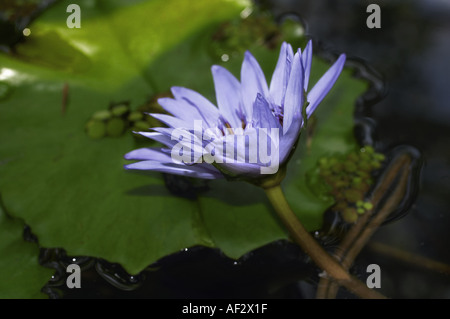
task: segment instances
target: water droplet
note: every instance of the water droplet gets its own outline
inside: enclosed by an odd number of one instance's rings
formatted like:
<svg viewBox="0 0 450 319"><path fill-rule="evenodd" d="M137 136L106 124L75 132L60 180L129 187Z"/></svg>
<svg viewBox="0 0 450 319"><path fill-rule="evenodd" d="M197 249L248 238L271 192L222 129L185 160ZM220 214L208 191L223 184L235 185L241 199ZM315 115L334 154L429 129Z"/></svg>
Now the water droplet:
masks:
<svg viewBox="0 0 450 319"><path fill-rule="evenodd" d="M126 291L130 291L134 290L140 286L142 282L138 280L133 276L129 275L123 268L123 267L118 264L112 264L105 261L99 261L95 264L95 268L97 272L102 278L115 287L122 290Z"/></svg>
<svg viewBox="0 0 450 319"><path fill-rule="evenodd" d="M222 54L221 59L223 62L227 62L229 59L229 55L227 54Z"/></svg>
<svg viewBox="0 0 450 319"><path fill-rule="evenodd" d="M23 32L23 35L27 37L31 35L31 30L28 28L24 28L22 34Z"/></svg>

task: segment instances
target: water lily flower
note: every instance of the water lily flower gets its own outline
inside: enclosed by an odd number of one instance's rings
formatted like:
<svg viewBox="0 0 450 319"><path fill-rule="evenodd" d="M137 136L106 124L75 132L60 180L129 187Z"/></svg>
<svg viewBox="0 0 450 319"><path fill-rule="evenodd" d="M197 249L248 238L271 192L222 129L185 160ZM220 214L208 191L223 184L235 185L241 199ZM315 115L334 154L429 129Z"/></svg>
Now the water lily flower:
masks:
<svg viewBox="0 0 450 319"><path fill-rule="evenodd" d="M224 67L216 65L212 66L212 71L218 108L199 93L184 87L171 87L174 98L160 98L158 102L169 114L149 114L168 126L153 128L151 132L139 132L139 134L161 143L164 147L142 148L131 151L125 155L126 159L139 161L125 166L126 169L149 170L206 179L215 179L225 177L250 178L259 178L264 174L275 174L279 167L284 167L298 139L305 120L303 116L310 117L335 83L343 68L346 57L343 53L313 87L308 93L308 88L312 57L312 44L310 40L303 52L299 49L294 53L290 44L282 43L278 60L269 85L260 66L254 56L247 50L241 69L240 82Z"/></svg>

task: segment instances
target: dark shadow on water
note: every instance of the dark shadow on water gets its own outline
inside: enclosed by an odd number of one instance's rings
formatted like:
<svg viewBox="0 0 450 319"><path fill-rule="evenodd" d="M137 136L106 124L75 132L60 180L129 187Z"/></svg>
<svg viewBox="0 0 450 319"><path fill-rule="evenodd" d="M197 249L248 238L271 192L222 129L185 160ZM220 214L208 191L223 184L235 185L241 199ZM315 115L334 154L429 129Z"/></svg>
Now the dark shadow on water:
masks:
<svg viewBox="0 0 450 319"><path fill-rule="evenodd" d="M163 196L167 196L167 190L164 186L160 185L144 185L124 192L128 195L135 196L149 196L151 197L156 196L154 197Z"/></svg>
<svg viewBox="0 0 450 319"><path fill-rule="evenodd" d="M164 180L164 184L149 184L140 186L126 191L126 194L132 196L168 196L172 195L192 200L196 200L198 196L214 198L232 206L244 206L264 202L268 202L264 192L256 186L246 182L238 181L229 182L223 179L217 180L204 180L169 174L154 172L147 172L143 171L135 172L130 171L129 173L152 177L162 175Z"/></svg>
<svg viewBox="0 0 450 319"><path fill-rule="evenodd" d="M212 191L203 193L202 196L214 198L227 203L233 206L244 206L264 202L268 202L266 197L264 193L260 188L256 186L246 182L234 181L230 182L226 181L215 181L210 184Z"/></svg>

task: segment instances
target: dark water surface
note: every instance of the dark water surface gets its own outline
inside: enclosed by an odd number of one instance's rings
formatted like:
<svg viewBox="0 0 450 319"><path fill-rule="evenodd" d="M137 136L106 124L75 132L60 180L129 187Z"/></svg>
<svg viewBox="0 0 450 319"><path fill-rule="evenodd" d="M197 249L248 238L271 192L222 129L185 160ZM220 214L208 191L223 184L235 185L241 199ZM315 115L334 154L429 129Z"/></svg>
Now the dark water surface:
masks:
<svg viewBox="0 0 450 319"><path fill-rule="evenodd" d="M300 16L305 25L306 31L323 51L344 52L351 58L363 61L379 74L380 93L385 96L373 105L362 108L358 112L374 120L374 138L379 149L388 153L398 145L409 145L421 153L420 185L412 190L415 203L406 206L405 216L380 228L373 238L373 242L386 244L397 249L449 264L450 222L450 57L450 2L417 0L377 1L381 8L381 29L369 29L366 25L366 7L371 2L356 0L276 1L258 1L264 7L270 8L279 19L291 14ZM303 280L307 278L316 278L317 269L304 261L308 259L297 246L281 240L261 248L236 261L224 257L218 250L196 247L164 258L137 276L128 276L119 265L113 265L101 260L66 256L62 250L42 250L41 263L59 269L54 278L44 289L51 297L76 298L314 298L317 280ZM450 275L434 270L426 269L411 258L403 261L369 245L357 259L353 272L364 277L365 267L374 263L380 265L382 282L381 292L392 298L450 298ZM75 261L82 266L83 289L68 289L65 285L65 266ZM350 297L344 291L338 297Z"/></svg>
<svg viewBox="0 0 450 319"><path fill-rule="evenodd" d="M399 144L410 144L422 152L424 163L421 173L421 185L414 204L403 219L383 227L375 234L374 241L386 243L397 248L449 264L450 220L450 67L450 1L379 1L382 20L381 29L369 29L364 26L367 15L365 11L368 1L322 1L302 1L294 11L304 15L310 35L319 39L329 47L364 59L382 75L386 84L386 97L365 112L376 121L376 138L387 149ZM404 263L367 251L363 255L365 263L378 263L382 270L382 287L386 295L396 298L450 298L450 276L425 270L410 263Z"/></svg>

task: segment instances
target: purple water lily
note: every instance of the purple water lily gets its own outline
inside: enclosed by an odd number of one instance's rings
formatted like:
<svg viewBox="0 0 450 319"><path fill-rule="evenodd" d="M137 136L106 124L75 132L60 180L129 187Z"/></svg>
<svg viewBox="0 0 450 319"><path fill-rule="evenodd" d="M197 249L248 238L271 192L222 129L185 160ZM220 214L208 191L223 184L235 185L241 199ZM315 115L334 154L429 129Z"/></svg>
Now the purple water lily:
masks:
<svg viewBox="0 0 450 319"><path fill-rule="evenodd" d="M303 53L299 48L295 55L290 44L282 43L280 55L269 86L259 64L250 52L246 52L242 66L240 83L228 70L220 66L214 65L212 71L218 108L197 92L183 87L172 87L173 98L162 98L157 101L172 116L164 114L150 114L168 126L153 128L153 132L138 132L142 135L161 143L166 147L137 149L126 154L125 159L139 161L125 166L126 169L149 170L207 179L221 178L225 175L249 178L257 178L264 174L275 174L278 167L284 164L293 150L304 124L304 114L309 118L335 83L343 68L346 58L343 53L307 94L312 58L312 45L310 40ZM260 151L265 148L265 153ZM270 149L270 157L267 156Z"/></svg>

